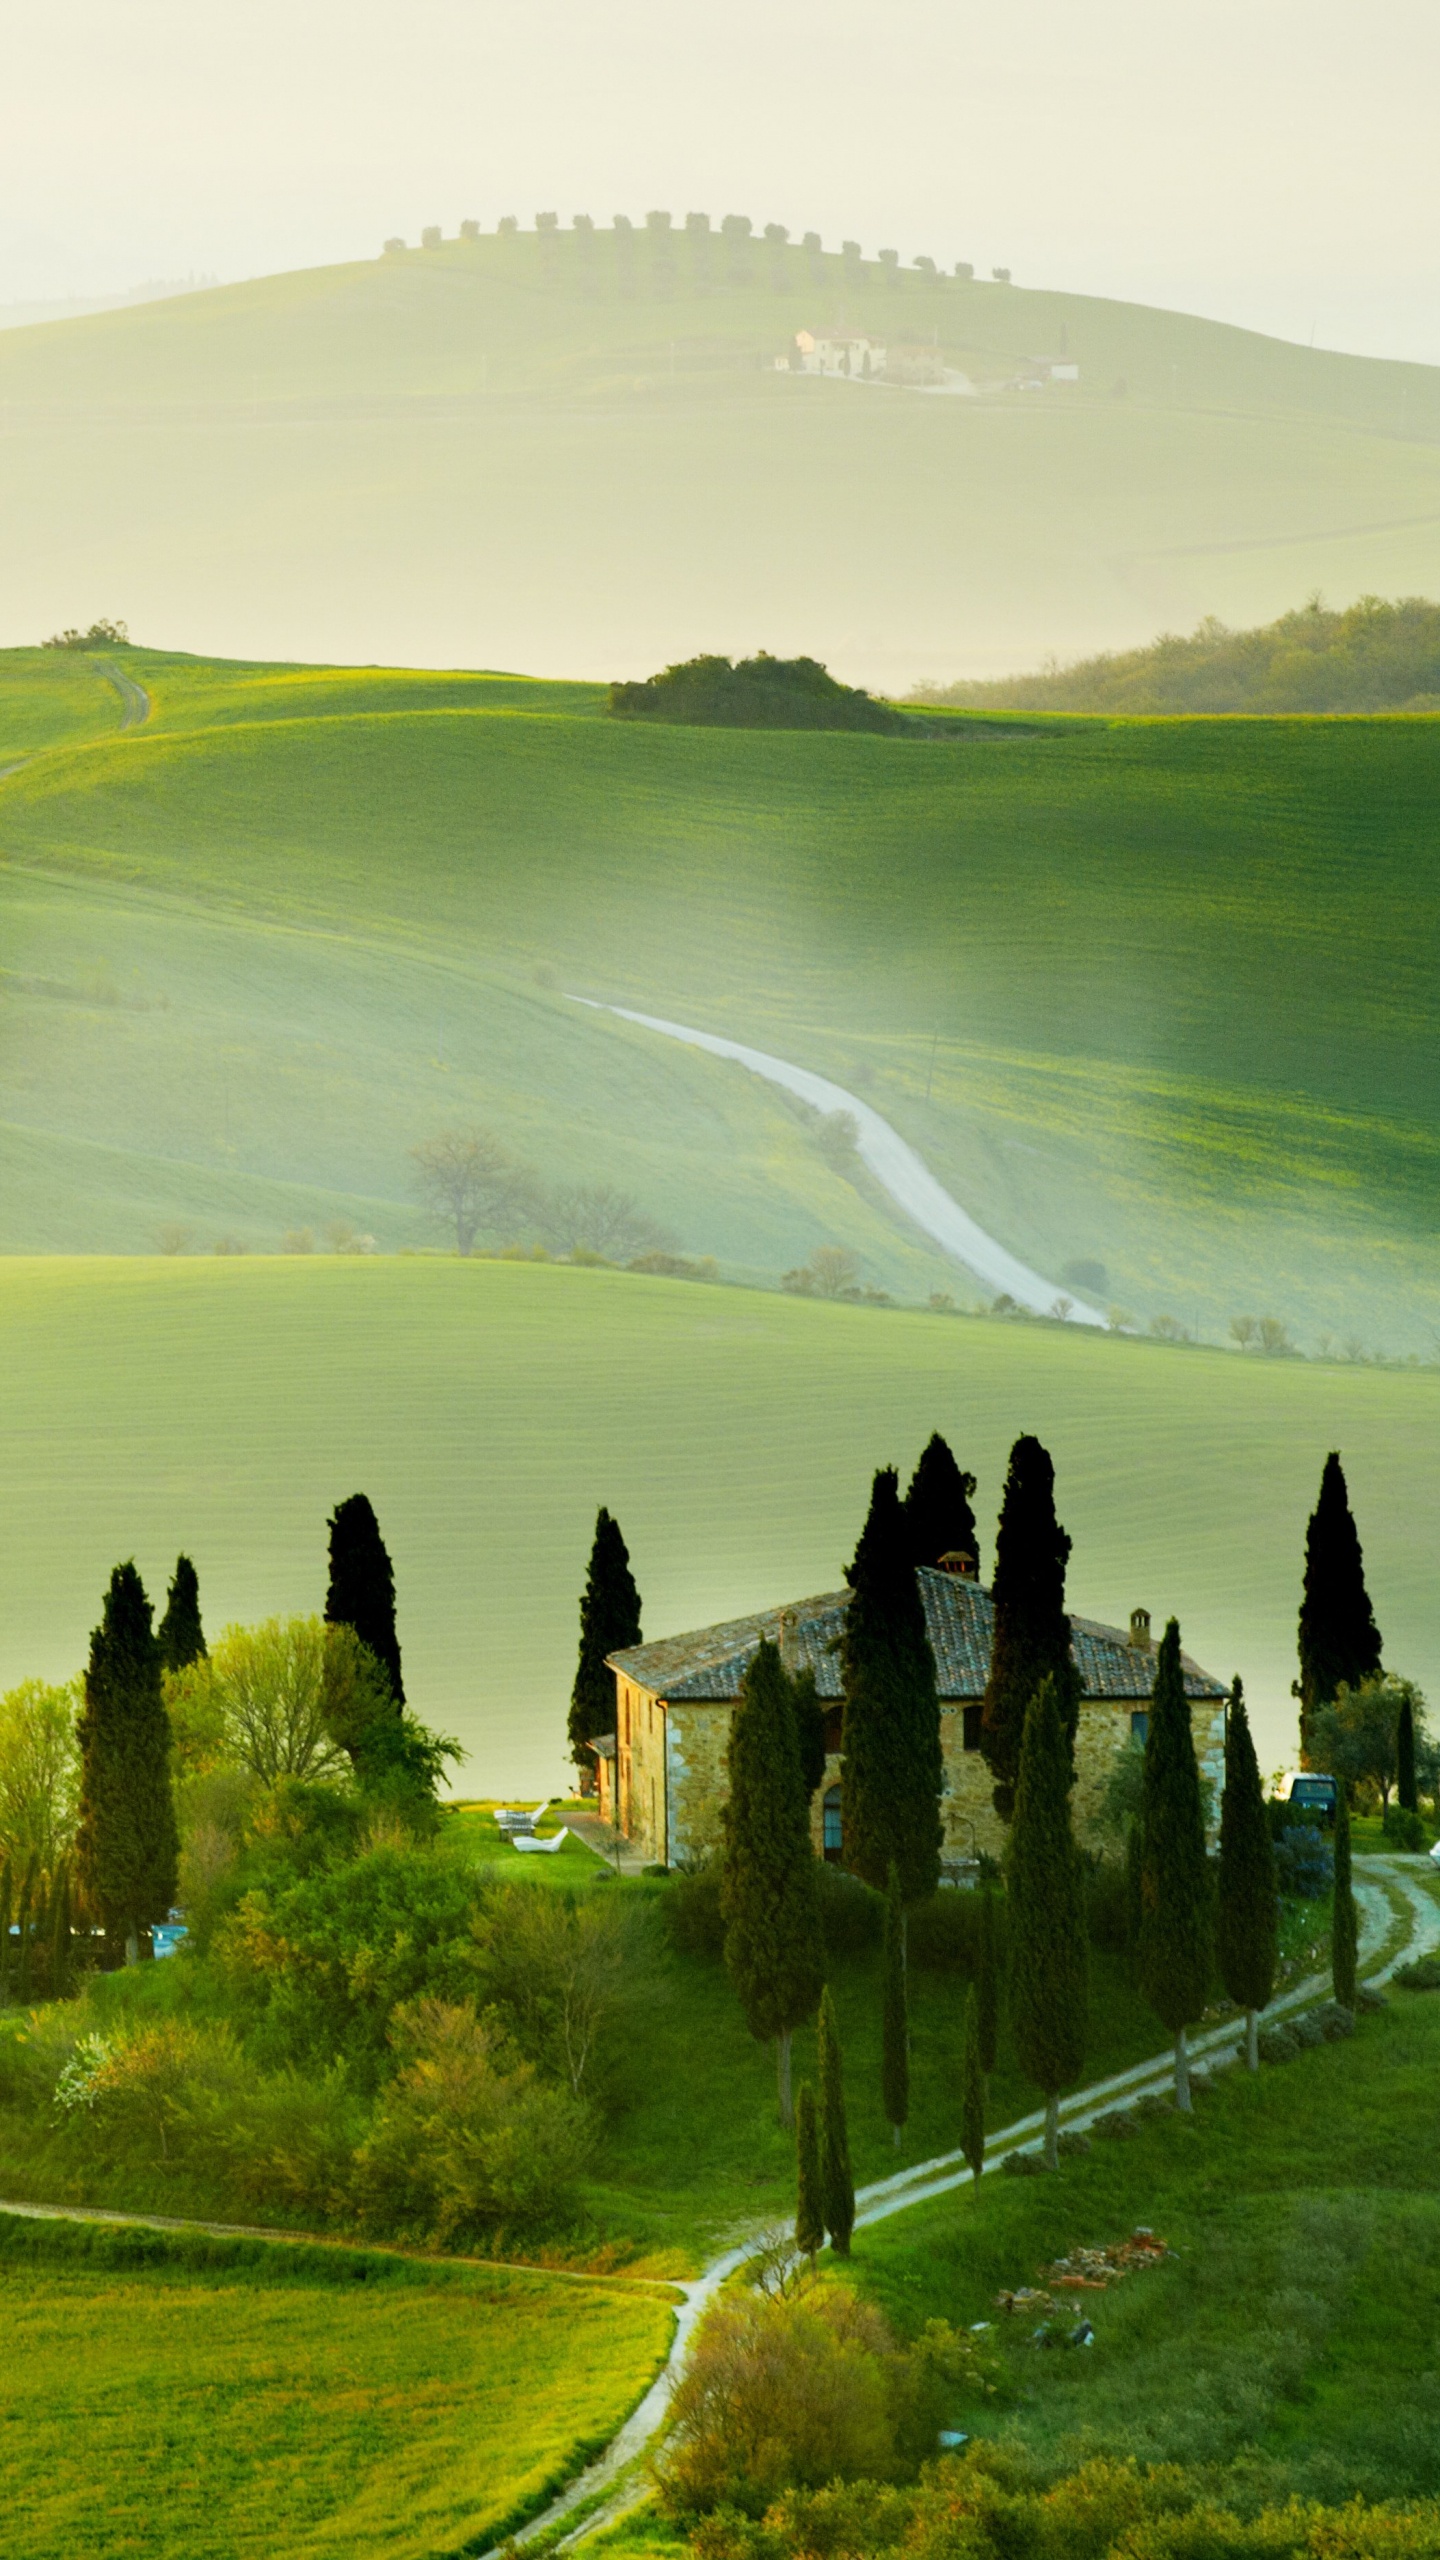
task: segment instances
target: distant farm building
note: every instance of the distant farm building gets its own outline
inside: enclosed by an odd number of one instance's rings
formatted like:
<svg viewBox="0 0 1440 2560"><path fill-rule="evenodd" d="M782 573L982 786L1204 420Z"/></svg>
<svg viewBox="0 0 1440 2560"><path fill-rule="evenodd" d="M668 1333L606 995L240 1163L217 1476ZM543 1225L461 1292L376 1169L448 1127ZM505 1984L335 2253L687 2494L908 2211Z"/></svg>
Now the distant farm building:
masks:
<svg viewBox="0 0 1440 2560"><path fill-rule="evenodd" d="M799 370L809 373L844 378L873 379L885 373L888 355L885 346L865 336L818 336L803 328L796 336L795 343L799 358Z"/></svg>
<svg viewBox="0 0 1440 2560"><path fill-rule="evenodd" d="M844 1589L656 1643L640 1645L608 1657L616 1680L616 1728L597 1743L600 1809L648 1860L673 1865L703 1858L719 1845L730 1719L745 1673L762 1637L778 1645L791 1670L812 1669L827 1718L827 1769L812 1804L812 1834L817 1852L838 1859L841 1849L843 1704L839 1650L850 1593ZM981 1750L981 1703L988 1678L994 1631L994 1603L964 1558L945 1559L941 1567L917 1569L941 1709L943 1860L956 1867L980 1851L999 1852L1006 1834L991 1801L992 1780ZM1072 1616L1072 1655L1084 1682L1076 1747L1075 1821L1081 1838L1094 1834L1115 1762L1132 1739L1144 1736L1156 1662L1147 1612L1135 1611L1129 1633ZM1226 1689L1187 1657L1182 1657L1197 1757L1218 1794L1223 1765Z"/></svg>

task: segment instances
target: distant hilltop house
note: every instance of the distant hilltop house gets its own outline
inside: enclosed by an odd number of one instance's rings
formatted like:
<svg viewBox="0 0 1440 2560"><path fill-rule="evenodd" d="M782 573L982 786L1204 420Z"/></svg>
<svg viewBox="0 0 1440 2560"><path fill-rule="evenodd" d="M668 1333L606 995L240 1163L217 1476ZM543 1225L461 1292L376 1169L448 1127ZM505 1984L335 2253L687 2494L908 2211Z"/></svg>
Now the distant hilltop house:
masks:
<svg viewBox="0 0 1440 2560"><path fill-rule="evenodd" d="M827 1716L825 1775L812 1804L812 1835L817 1852L837 1861L841 1852L843 1704L839 1653L848 1589L610 1655L616 1682L616 1732L597 1739L600 1809L650 1862L678 1865L701 1859L719 1846L730 1720L748 1666L762 1637L777 1644L790 1670L811 1669ZM994 1638L994 1600L974 1576L972 1558L955 1556L916 1570L937 1677L942 1732L942 1860L953 1868L983 1850L998 1854L1006 1832L992 1805L992 1780L981 1750L981 1708ZM1084 1682L1076 1746L1075 1823L1081 1839L1095 1832L1109 1777L1131 1738L1144 1736L1157 1661L1148 1612L1137 1608L1128 1633L1072 1616L1072 1655ZM1181 1657L1197 1756L1218 1794L1223 1771L1226 1689L1187 1657Z"/></svg>
<svg viewBox="0 0 1440 2560"><path fill-rule="evenodd" d="M912 388L972 393L975 387L967 374L945 365L939 347L931 343L883 344L865 336L821 336L803 329L796 333L794 357L777 359L778 370L795 369L812 374Z"/></svg>
<svg viewBox="0 0 1440 2560"><path fill-rule="evenodd" d="M866 336L818 336L803 328L796 334L795 345L799 355L799 370L812 374L869 380L881 376L886 370L887 348Z"/></svg>

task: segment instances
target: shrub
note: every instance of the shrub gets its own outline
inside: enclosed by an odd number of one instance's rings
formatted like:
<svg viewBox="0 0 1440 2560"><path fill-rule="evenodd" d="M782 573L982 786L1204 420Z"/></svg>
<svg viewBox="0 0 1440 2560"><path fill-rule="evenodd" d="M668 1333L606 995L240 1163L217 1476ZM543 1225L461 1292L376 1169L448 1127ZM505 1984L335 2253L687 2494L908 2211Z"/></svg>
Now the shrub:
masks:
<svg viewBox="0 0 1440 2560"><path fill-rule="evenodd" d="M1429 1844L1429 1836L1426 1824L1417 1811L1391 1805L1385 1814L1383 1828L1386 1839L1403 1852L1413 1853L1425 1851Z"/></svg>
<svg viewBox="0 0 1440 2560"><path fill-rule="evenodd" d="M816 1892L827 1958L834 1961L857 1955L879 1945L883 1926L884 1898L842 1867L817 1861Z"/></svg>
<svg viewBox="0 0 1440 2560"><path fill-rule="evenodd" d="M1424 1955L1396 1968L1392 1978L1398 1987L1413 1991L1440 1989L1440 1955Z"/></svg>
<svg viewBox="0 0 1440 2560"><path fill-rule="evenodd" d="M1282 1897L1315 1900L1324 1899L1333 1889L1334 1862L1332 1845L1319 1829L1307 1823L1290 1823L1280 1830L1275 1845L1277 1887Z"/></svg>
<svg viewBox="0 0 1440 2560"><path fill-rule="evenodd" d="M721 1867L718 1858L693 1868L673 1872L661 1903L664 1924L673 1943L681 1953L706 1961L719 1962L722 1958L725 1926L721 1905Z"/></svg>
<svg viewBox="0 0 1440 2560"><path fill-rule="evenodd" d="M474 1921L483 1994L500 2006L522 2051L578 2097L604 2053L603 2040L623 1987L626 1950L636 1931L634 1905L605 1896L558 1894L517 1883L490 1894Z"/></svg>
<svg viewBox="0 0 1440 2560"><path fill-rule="evenodd" d="M1282 2022L1261 2029L1258 2036L1258 2052L1262 2062L1276 2064L1294 2059L1300 2050L1300 2045L1290 2026Z"/></svg>
<svg viewBox="0 0 1440 2560"><path fill-rule="evenodd" d="M1004 2173L1013 2176L1035 2176L1049 2174L1043 2150L1035 2149L1010 2150L1002 2157L1001 2166Z"/></svg>
<svg viewBox="0 0 1440 2560"><path fill-rule="evenodd" d="M785 2295L723 2293L706 2315L674 2397L670 2431L657 2467L662 2494L673 2513L690 2515L727 2507L755 2518L782 2491L848 2481L887 2481L911 2475L934 2446L938 2427L960 2396L988 2396L995 2378L972 2338L933 2322L909 2353L900 2348L879 2311L843 2286L809 2281Z"/></svg>
<svg viewBox="0 0 1440 2560"><path fill-rule="evenodd" d="M1087 1866L1086 1883L1087 1920L1090 1942L1100 1951L1115 1955L1125 1954L1130 1941L1128 1885L1123 1861L1099 1860Z"/></svg>
<svg viewBox="0 0 1440 2560"><path fill-rule="evenodd" d="M451 2242L507 2222L525 2222L553 2214L585 2159L592 2138L589 2112L567 2092L541 2084L533 2065L516 2057L495 2020L460 2005L427 1997L397 2010L392 2030L400 2068L382 2096L371 2134L355 2158L355 2192L363 2217L376 2229L418 2232Z"/></svg>

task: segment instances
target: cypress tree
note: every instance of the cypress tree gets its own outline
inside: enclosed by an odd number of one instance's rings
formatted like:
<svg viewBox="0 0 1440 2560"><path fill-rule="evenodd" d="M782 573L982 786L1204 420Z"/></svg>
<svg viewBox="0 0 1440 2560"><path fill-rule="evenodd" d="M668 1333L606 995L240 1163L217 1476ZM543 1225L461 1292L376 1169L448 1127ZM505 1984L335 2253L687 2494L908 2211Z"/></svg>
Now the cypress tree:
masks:
<svg viewBox="0 0 1440 2560"><path fill-rule="evenodd" d="M1353 1689L1381 1671L1381 1639L1365 1584L1363 1558L1338 1452L1330 1452L1325 1463L1316 1507L1308 1523L1302 1600L1298 1628L1300 1677L1295 1691L1299 1699L1302 1756L1308 1759L1314 1710L1334 1702L1342 1684Z"/></svg>
<svg viewBox="0 0 1440 2560"><path fill-rule="evenodd" d="M797 2248L813 2261L825 2241L817 2117L815 2095L809 2081L800 2086L796 2106L797 2200L795 2239Z"/></svg>
<svg viewBox="0 0 1440 2560"><path fill-rule="evenodd" d="M821 1996L817 2035L817 2067L819 2083L819 2157L822 2215L836 2255L849 2256L855 2216L855 2196L843 2083L843 2065L832 1995L827 1985Z"/></svg>
<svg viewBox="0 0 1440 2560"><path fill-rule="evenodd" d="M725 1963L754 2037L775 2042L781 2122L791 2125L790 2059L792 2031L813 2014L823 1983L822 1945L809 1826L789 1680L776 1647L762 1639L746 1673L730 1726L722 1901Z"/></svg>
<svg viewBox="0 0 1440 2560"><path fill-rule="evenodd" d="M641 1599L631 1571L628 1550L616 1519L602 1505L597 1516L585 1587L580 1599L580 1645L569 1711L569 1740L572 1759L582 1772L594 1768L594 1755L589 1746L591 1739L613 1732L616 1719L615 1676L606 1667L607 1656L641 1643Z"/></svg>
<svg viewBox="0 0 1440 2560"><path fill-rule="evenodd" d="M1153 2011L1174 2037L1176 2105L1183 2111L1191 2110L1186 2029L1201 2017L1209 1994L1213 1949L1203 1812L1188 1700L1184 1690L1178 1623L1171 1618L1159 1645L1142 1780L1139 1971L1141 1989Z"/></svg>
<svg viewBox="0 0 1440 2560"><path fill-rule="evenodd" d="M1413 1707L1408 1689L1402 1699L1397 1721L1396 1742L1396 1793L1400 1809L1414 1813L1418 1811L1418 1798Z"/></svg>
<svg viewBox="0 0 1440 2560"><path fill-rule="evenodd" d="M850 1572L853 1595L846 1610L841 1656L844 1695L842 1820L845 1865L877 1889L885 1891L892 1866L898 1869L903 1900L926 1898L937 1887L942 1830L939 1813L943 1768L935 1668L893 1468L875 1475L870 1508Z"/></svg>
<svg viewBox="0 0 1440 2560"><path fill-rule="evenodd" d="M826 1711L819 1697L814 1671L807 1666L790 1675L793 1705L801 1762L803 1784L808 1802L823 1782L827 1760Z"/></svg>
<svg viewBox="0 0 1440 2560"><path fill-rule="evenodd" d="M1009 1998L1017 2054L1022 2070L1040 2089L1046 2101L1045 2156L1049 2169L1057 2168L1059 2092L1078 2077L1084 2062L1087 2001L1086 1935L1081 1864L1071 1830L1069 1750L1054 1680L1045 1678L1025 1719L1008 1852Z"/></svg>
<svg viewBox="0 0 1440 2560"><path fill-rule="evenodd" d="M1332 1981L1334 1998L1338 2005L1353 2012L1356 2006L1358 1938L1356 1909L1352 1886L1350 1813L1343 1784L1338 1788L1334 1843L1334 1872L1332 1929Z"/></svg>
<svg viewBox="0 0 1440 2560"><path fill-rule="evenodd" d="M163 1701L161 1654L152 1630L152 1609L132 1561L113 1571L98 1628L93 1632L77 1735L81 1761L80 1808L77 1849L84 1892L113 1944L123 1943L127 1961L137 1960L142 1933L171 1906L176 1889L178 1842L169 1763L170 1727Z"/></svg>
<svg viewBox="0 0 1440 2560"><path fill-rule="evenodd" d="M1224 1793L1221 1810L1217 1923L1217 1957L1228 1996L1246 2011L1246 2061L1251 2071L1258 2070L1258 2015L1272 1997L1278 1954L1278 1909L1274 1849L1241 1683L1237 1677L1233 1684L1226 1729Z"/></svg>
<svg viewBox="0 0 1440 2560"><path fill-rule="evenodd" d="M1127 1952L1132 1959L1138 1959L1142 1924L1143 1825L1139 1820L1131 1820L1126 1831L1125 1878L1125 1919Z"/></svg>
<svg viewBox="0 0 1440 2560"><path fill-rule="evenodd" d="M183 1553L178 1556L167 1594L167 1605L157 1633L163 1668L176 1672L197 1659L205 1657L208 1651L202 1627L199 1603L198 1576L193 1562Z"/></svg>
<svg viewBox="0 0 1440 2560"><path fill-rule="evenodd" d="M931 1437L919 1459L904 1500L905 1522L913 1564L933 1568L943 1554L969 1553L979 1566L979 1542L971 1500L976 1488L975 1476L960 1469L945 1439L937 1432Z"/></svg>
<svg viewBox="0 0 1440 2560"><path fill-rule="evenodd" d="M904 1912L897 1866L891 1865L884 1915L882 2036L882 2098L886 2117L892 2127L894 2145L898 2150L909 2109L909 2047Z"/></svg>
<svg viewBox="0 0 1440 2560"><path fill-rule="evenodd" d="M987 2079L995 2070L998 2045L1000 1994L1000 1970L997 1940L995 1895L988 1878L981 1887L978 1958L976 1980L976 2026L980 2070Z"/></svg>
<svg viewBox="0 0 1440 2560"><path fill-rule="evenodd" d="M1053 1461L1038 1439L1024 1434L1012 1447L998 1528L993 1582L994 1640L982 1712L982 1747L994 1781L994 1803L1003 1820L1012 1817L1023 1734L1030 1704L1046 1677L1052 1681L1067 1740L1067 1764L1071 1769L1082 1682L1072 1658L1070 1622L1065 1610L1065 1571L1072 1543L1055 1516Z"/></svg>
<svg viewBox="0 0 1440 2560"><path fill-rule="evenodd" d="M73 1948L72 1941L72 1914L68 1863L62 1860L53 1883L51 1907L50 1994L54 1999L69 1996L71 1986Z"/></svg>
<svg viewBox="0 0 1440 2560"><path fill-rule="evenodd" d="M373 1507L365 1495L356 1493L339 1504L329 1520L329 1581L324 1616L328 1623L349 1625L384 1670L398 1711L405 1703L396 1623L394 1574Z"/></svg>
<svg viewBox="0 0 1440 2560"><path fill-rule="evenodd" d="M977 1990L972 1986L967 1998L962 2065L961 2107L961 2149L973 2178L975 2198L978 2203L985 2152L985 2076L982 2060Z"/></svg>

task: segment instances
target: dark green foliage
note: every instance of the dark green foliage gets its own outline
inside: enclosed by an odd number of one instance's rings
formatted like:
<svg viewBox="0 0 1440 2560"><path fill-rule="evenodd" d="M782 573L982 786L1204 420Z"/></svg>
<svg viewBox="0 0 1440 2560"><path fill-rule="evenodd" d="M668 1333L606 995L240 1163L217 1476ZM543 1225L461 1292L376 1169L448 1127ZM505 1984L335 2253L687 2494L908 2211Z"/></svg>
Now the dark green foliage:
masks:
<svg viewBox="0 0 1440 2560"><path fill-rule="evenodd" d="M907 1912L906 1952L909 1969L954 1975L965 1981L978 1981L984 1960L987 1928L993 1952L998 1928L1003 1926L1003 1904L984 1888L975 1891L945 1887ZM1002 1950L993 1957L1004 1969Z"/></svg>
<svg viewBox="0 0 1440 2560"><path fill-rule="evenodd" d="M606 1668L606 1656L641 1643L641 1600L631 1570L628 1550L617 1522L603 1505L598 1512L585 1587L580 1600L580 1646L569 1711L569 1743L572 1760L582 1771L594 1767L590 1741L616 1731L615 1674Z"/></svg>
<svg viewBox="0 0 1440 2560"><path fill-rule="evenodd" d="M1332 1911L1332 1985L1335 2002L1348 2011L1355 2010L1357 1987L1357 1916L1352 1885L1351 1836L1348 1804L1342 1788L1337 1807L1334 1836L1334 1881Z"/></svg>
<svg viewBox="0 0 1440 2560"><path fill-rule="evenodd" d="M1003 1819L1011 1818L1024 1728L1030 1705L1046 1677L1052 1681L1072 1763L1082 1683L1071 1656L1070 1624L1065 1609L1065 1572L1072 1543L1055 1516L1053 1460L1037 1438L1024 1434L1012 1447L998 1528L993 1586L995 1629L990 1671L983 1702L982 1747L994 1780L994 1802Z"/></svg>
<svg viewBox="0 0 1440 2560"><path fill-rule="evenodd" d="M1144 1836L1142 1820L1136 1819L1127 1827L1125 1847L1126 1948L1137 1957L1140 1944L1143 1900L1142 1887Z"/></svg>
<svg viewBox="0 0 1440 2560"><path fill-rule="evenodd" d="M827 1959L838 1960L861 1954L879 1945L883 1936L884 1897L835 1864L817 1860L813 1873Z"/></svg>
<svg viewBox="0 0 1440 2560"><path fill-rule="evenodd" d="M1278 1957L1278 1907L1274 1851L1259 1770L1239 1679L1233 1685L1227 1721L1224 1790L1221 1809L1216 1944L1220 1973L1229 1997L1248 2012L1265 2009L1272 1995Z"/></svg>
<svg viewBox="0 0 1440 2560"><path fill-rule="evenodd" d="M875 1475L869 1512L849 1573L853 1596L846 1611L841 1657L845 1701L843 1733L843 1832L845 1865L875 1888L885 1890L892 1866L898 1868L904 1901L918 1900L937 1888L942 1832L938 1809L943 1770L935 1670L893 1468Z"/></svg>
<svg viewBox="0 0 1440 2560"><path fill-rule="evenodd" d="M1281 1826L1273 1836L1278 1892L1285 1898L1304 1900L1323 1900L1332 1890L1334 1870L1333 1854L1329 1838L1315 1823L1294 1820Z"/></svg>
<svg viewBox="0 0 1440 2560"><path fill-rule="evenodd" d="M1308 1754L1311 1719L1317 1707L1333 1703L1342 1685L1354 1690L1380 1672L1382 1646L1365 1583L1362 1550L1348 1500L1348 1491L1338 1452L1331 1451L1326 1460L1316 1507L1308 1523L1303 1592L1298 1631L1300 1670L1299 1689L1302 1754Z"/></svg>
<svg viewBox="0 0 1440 2560"><path fill-rule="evenodd" d="M1418 1814L1418 1802L1414 1715L1412 1701L1408 1691L1402 1697L1397 1721L1395 1758L1397 1802L1402 1812Z"/></svg>
<svg viewBox="0 0 1440 2560"><path fill-rule="evenodd" d="M791 1676L793 1707L801 1762L802 1780L807 1798L811 1798L824 1779L827 1755L826 1740L826 1711L818 1695L814 1671L807 1667Z"/></svg>
<svg viewBox="0 0 1440 2560"><path fill-rule="evenodd" d="M163 1668L174 1672L208 1653L201 1621L197 1572L193 1562L183 1552L177 1559L174 1573L168 1589L166 1609L157 1633Z"/></svg>
<svg viewBox="0 0 1440 2560"><path fill-rule="evenodd" d="M356 1493L338 1505L329 1522L329 1582L324 1615L328 1623L349 1625L385 1671L397 1708L405 1704L396 1624L394 1574L373 1507L365 1495Z"/></svg>
<svg viewBox="0 0 1440 2560"><path fill-rule="evenodd" d="M160 1651L152 1630L152 1609L132 1561L113 1571L98 1628L93 1632L77 1735L81 1761L80 1806L77 1852L84 1896L113 1944L137 1942L152 1922L163 1917L175 1898L179 1846L169 1766L170 1727L163 1701Z"/></svg>
<svg viewBox="0 0 1440 2560"><path fill-rule="evenodd" d="M905 1498L904 1510L912 1560L917 1566L934 1567L944 1553L969 1553L979 1570L979 1542L971 1500L976 1488L975 1476L960 1469L946 1440L937 1431L921 1454Z"/></svg>
<svg viewBox="0 0 1440 2560"><path fill-rule="evenodd" d="M1208 2000L1213 1956L1210 1895L1202 1804L1189 1707L1184 1688L1178 1622L1171 1618L1160 1643L1145 1751L1141 1833L1139 1979L1146 2000L1173 2036L1199 2019Z"/></svg>
<svg viewBox="0 0 1440 2560"><path fill-rule="evenodd" d="M883 1958L882 2067L882 2100L887 2121L892 2125L897 2148L909 2111L909 2032L906 1975L905 1916L898 1869L892 1865L886 1899Z"/></svg>
<svg viewBox="0 0 1440 2560"><path fill-rule="evenodd" d="M607 711L612 718L737 727L858 730L890 735L925 734L926 724L911 720L861 690L843 686L812 658L782 660L763 652L735 663L723 656L704 656L671 665L645 682L611 684Z"/></svg>
<svg viewBox="0 0 1440 2560"><path fill-rule="evenodd" d="M972 1988L967 1998L961 2084L961 2150L974 2179L977 2202L985 2154L985 2073L982 2060L979 2006L976 1989Z"/></svg>
<svg viewBox="0 0 1440 2560"><path fill-rule="evenodd" d="M1048 2101L1047 2154L1054 2166L1055 2106L1059 2092L1078 2077L1084 2061L1087 2017L1087 1960L1082 1869L1069 1818L1069 1747L1054 1683L1048 1677L1037 1692L1025 1721L1007 1855L1008 1979L1010 2013L1019 2063Z"/></svg>
<svg viewBox="0 0 1440 2560"><path fill-rule="evenodd" d="M884 1898L834 1864L813 1862L813 1881L825 1955L832 1962L864 1954L880 1944L883 1928ZM672 1873L660 1907L668 1934L682 1953L718 1963L724 1951L723 1861L715 1860L691 1870Z"/></svg>
<svg viewBox="0 0 1440 2560"><path fill-rule="evenodd" d="M817 2072L819 2084L819 2164L821 2207L824 2222L836 2255L849 2256L855 2216L855 2198L843 2080L843 2061L833 2000L828 1985L821 1997L817 2030Z"/></svg>
<svg viewBox="0 0 1440 2560"><path fill-rule="evenodd" d="M763 1638L746 1672L730 1727L723 1886L726 1967L753 2036L777 2041L782 2119L788 2121L788 2051L791 2032L814 2013L822 1985L822 1949L807 1801L802 1782L791 1686L777 1649Z"/></svg>
<svg viewBox="0 0 1440 2560"><path fill-rule="evenodd" d="M797 2197L795 2240L797 2249L813 2260L823 2246L825 2238L816 2104L813 2088L807 2081L801 2085L796 2104Z"/></svg>
<svg viewBox="0 0 1440 2560"><path fill-rule="evenodd" d="M980 1889L980 1926L979 1957L975 1986L976 2004L975 2019L979 2067L987 2079L995 2070L998 2041L1002 1961L998 1938L997 1898L988 1879Z"/></svg>

